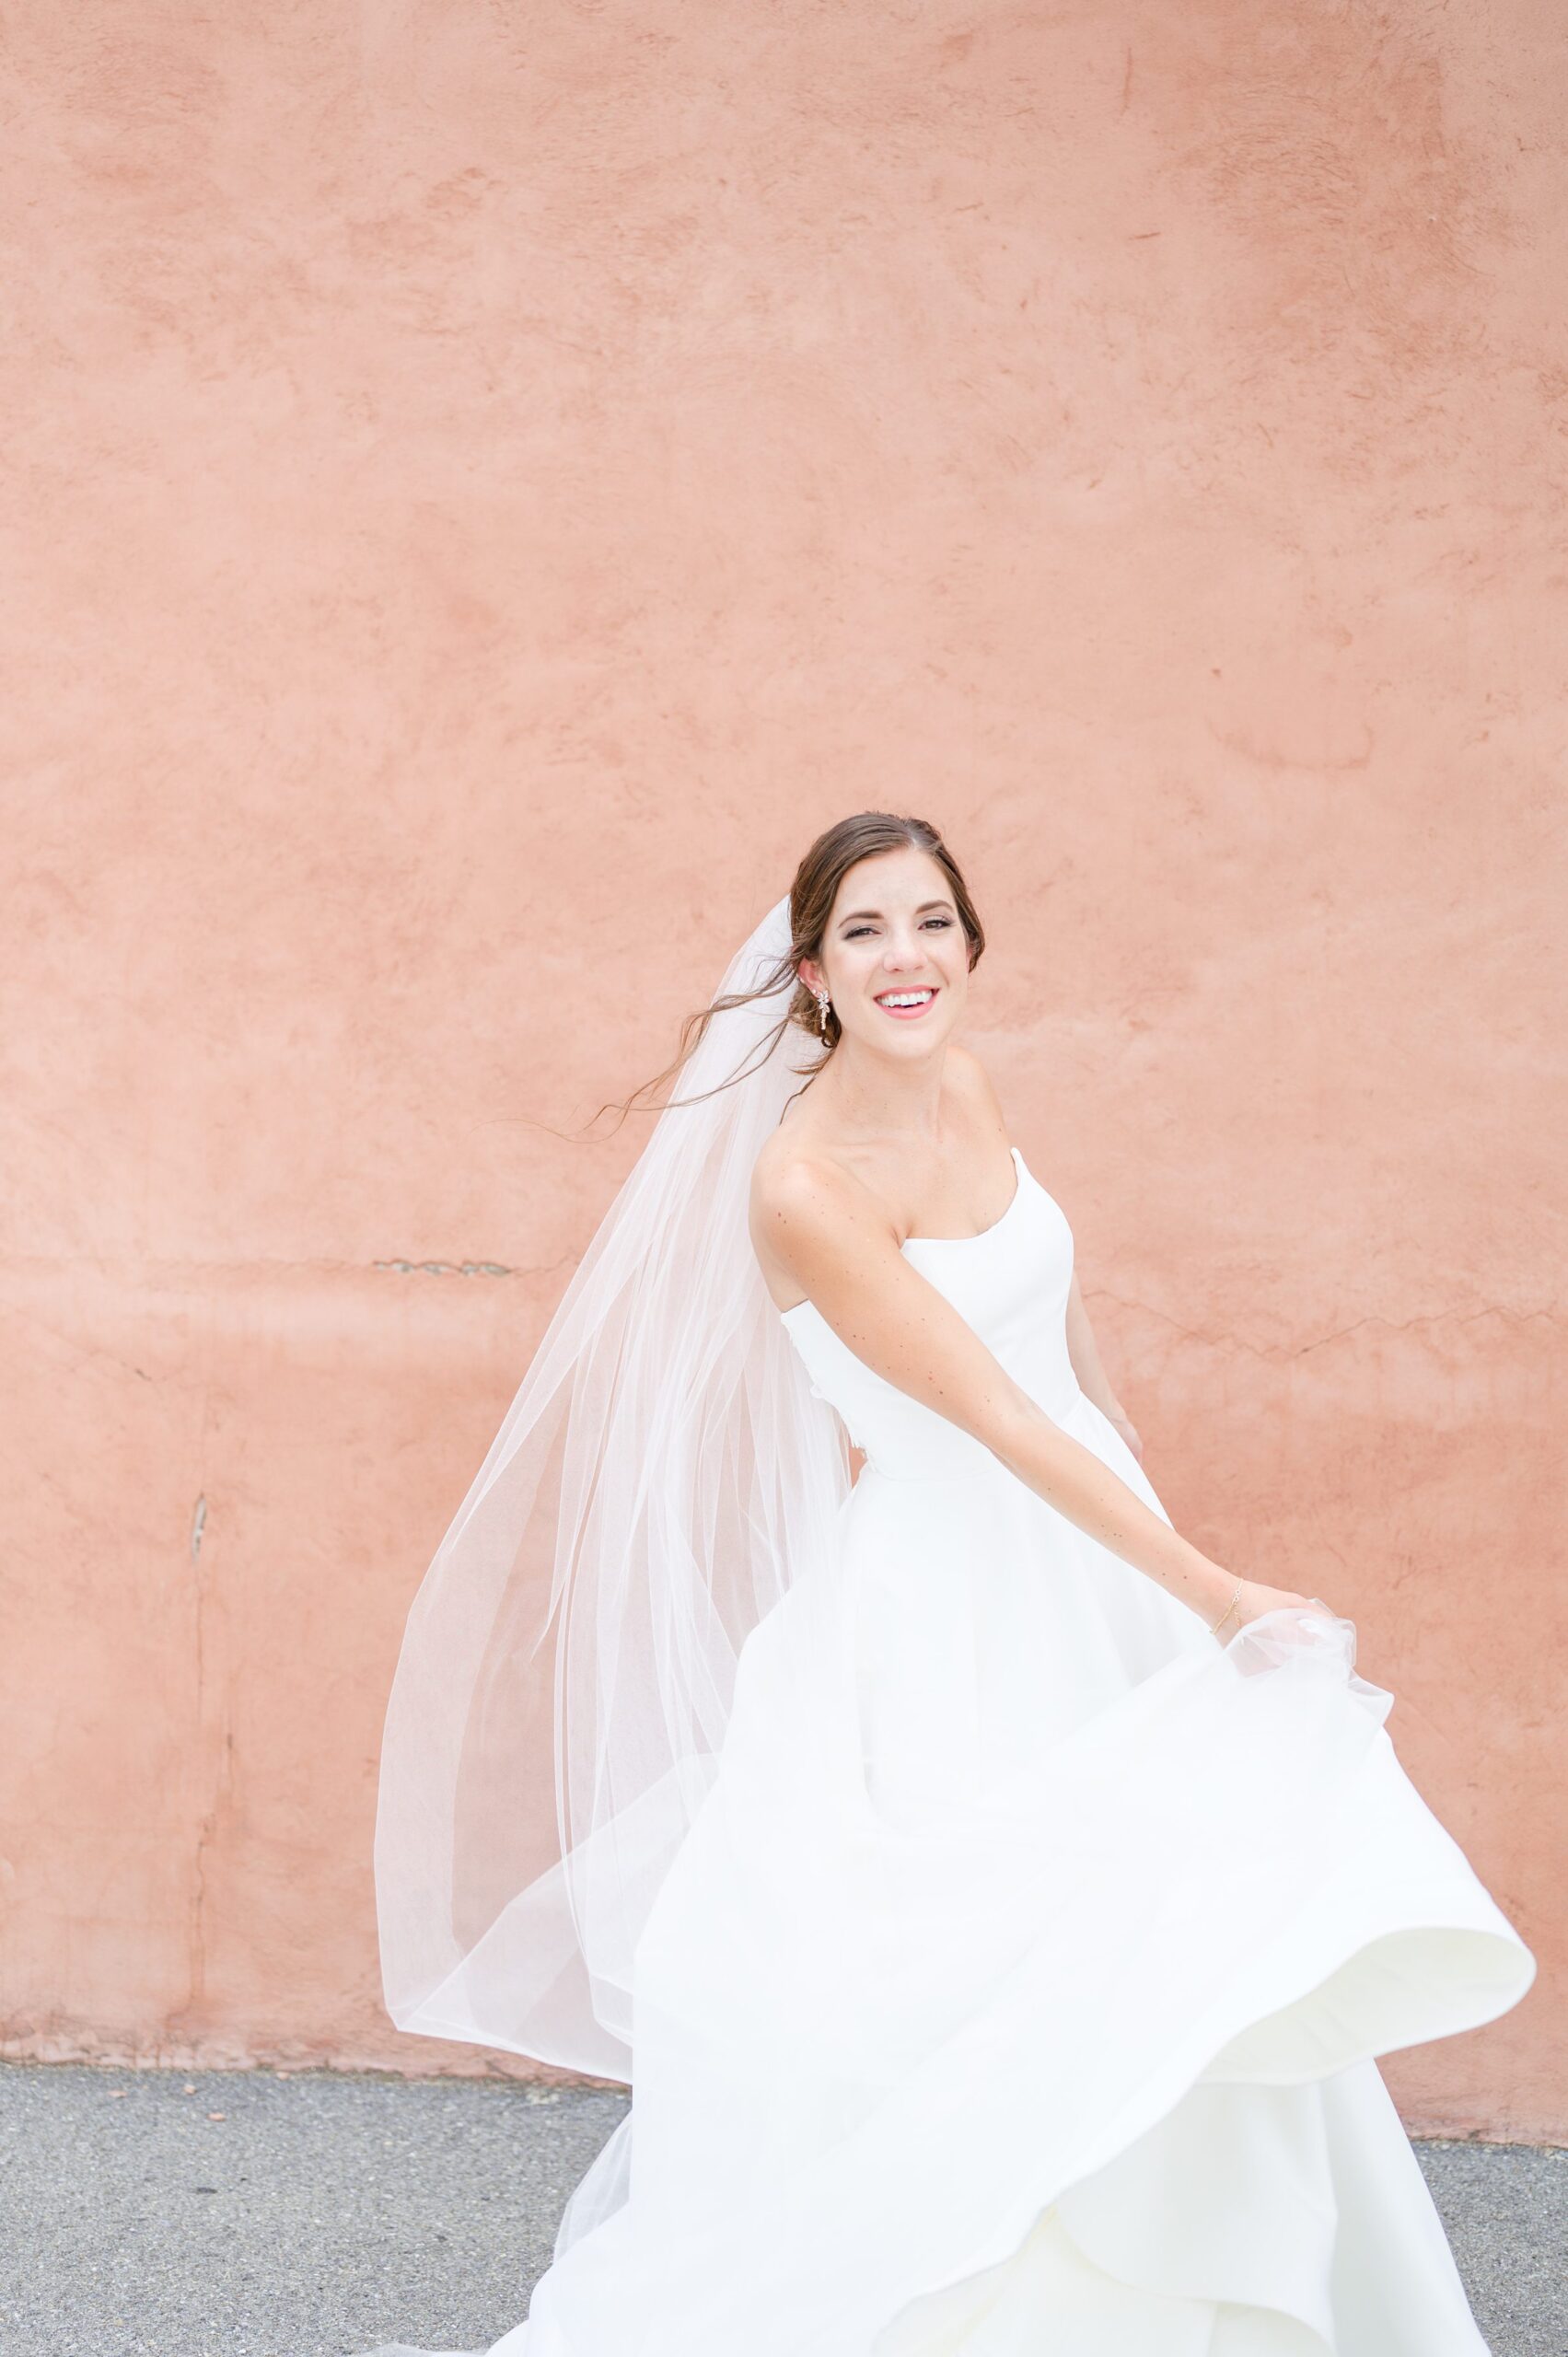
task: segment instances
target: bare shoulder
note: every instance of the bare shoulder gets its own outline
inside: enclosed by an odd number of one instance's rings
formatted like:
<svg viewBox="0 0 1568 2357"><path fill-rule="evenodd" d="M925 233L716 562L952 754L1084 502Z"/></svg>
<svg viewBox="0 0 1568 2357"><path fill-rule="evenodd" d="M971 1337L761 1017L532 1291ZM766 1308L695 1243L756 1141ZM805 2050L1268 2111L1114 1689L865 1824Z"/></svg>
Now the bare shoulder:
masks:
<svg viewBox="0 0 1568 2357"><path fill-rule="evenodd" d="M750 1185L750 1215L753 1237L761 1245L782 1233L810 1236L862 1227L867 1220L887 1219L867 1187L837 1158L813 1141L776 1132L762 1145L753 1167Z"/></svg>
<svg viewBox="0 0 1568 2357"><path fill-rule="evenodd" d="M777 1133L762 1146L752 1170L748 1221L752 1245L775 1303L818 1293L850 1263L873 1264L882 1258L897 1259L898 1242L886 1208L858 1177L813 1140Z"/></svg>

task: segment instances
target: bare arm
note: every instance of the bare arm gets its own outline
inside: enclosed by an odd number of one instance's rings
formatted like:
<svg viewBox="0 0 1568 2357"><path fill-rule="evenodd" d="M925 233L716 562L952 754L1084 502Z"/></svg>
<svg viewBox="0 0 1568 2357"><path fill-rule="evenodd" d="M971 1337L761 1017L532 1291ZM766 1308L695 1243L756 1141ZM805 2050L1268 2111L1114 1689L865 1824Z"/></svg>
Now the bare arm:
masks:
<svg viewBox="0 0 1568 2357"><path fill-rule="evenodd" d="M1070 1286L1065 1322L1068 1353L1082 1391L1098 1407L1127 1444L1136 1459L1143 1461L1143 1444L1137 1430L1121 1404L1105 1370L1082 1295L1075 1266Z"/></svg>
<svg viewBox="0 0 1568 2357"><path fill-rule="evenodd" d="M1122 1412L1104 1368L1082 1295L1075 1267L1071 1281L1066 1316L1066 1337L1069 1355L1081 1388L1107 1416L1114 1420Z"/></svg>
<svg viewBox="0 0 1568 2357"><path fill-rule="evenodd" d="M753 1181L751 1225L756 1248L789 1274L850 1349L881 1377L977 1438L1029 1488L1087 1533L1212 1623L1224 1611L1236 1585L1233 1576L1182 1538L1090 1450L1055 1424L1008 1374L953 1306L902 1256L874 1198L835 1164L802 1158Z"/></svg>

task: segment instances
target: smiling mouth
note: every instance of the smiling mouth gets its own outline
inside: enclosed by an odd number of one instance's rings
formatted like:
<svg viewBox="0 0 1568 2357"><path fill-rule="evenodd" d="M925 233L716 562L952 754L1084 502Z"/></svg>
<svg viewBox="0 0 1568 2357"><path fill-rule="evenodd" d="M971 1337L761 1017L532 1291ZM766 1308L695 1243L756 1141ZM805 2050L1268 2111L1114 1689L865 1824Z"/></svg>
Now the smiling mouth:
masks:
<svg viewBox="0 0 1568 2357"><path fill-rule="evenodd" d="M897 1019L908 1020L918 1018L935 1000L936 990L931 985L917 989L895 991L875 995L875 1003Z"/></svg>

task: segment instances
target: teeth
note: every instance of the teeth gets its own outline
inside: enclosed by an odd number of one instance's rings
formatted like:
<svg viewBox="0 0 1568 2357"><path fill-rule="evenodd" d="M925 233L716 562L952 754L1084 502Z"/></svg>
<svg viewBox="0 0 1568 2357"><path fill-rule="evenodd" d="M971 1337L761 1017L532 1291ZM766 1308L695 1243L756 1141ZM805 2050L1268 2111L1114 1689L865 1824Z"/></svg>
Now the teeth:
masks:
<svg viewBox="0 0 1568 2357"><path fill-rule="evenodd" d="M881 994L878 999L879 1004L895 1006L913 1005L925 1003L934 993L929 990L910 993Z"/></svg>

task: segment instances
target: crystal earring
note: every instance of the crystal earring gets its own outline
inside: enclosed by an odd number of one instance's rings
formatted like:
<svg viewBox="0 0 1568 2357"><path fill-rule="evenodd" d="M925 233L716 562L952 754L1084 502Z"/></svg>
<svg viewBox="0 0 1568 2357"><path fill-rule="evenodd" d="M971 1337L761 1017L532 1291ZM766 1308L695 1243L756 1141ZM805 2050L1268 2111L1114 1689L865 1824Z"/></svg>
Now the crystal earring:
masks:
<svg viewBox="0 0 1568 2357"><path fill-rule="evenodd" d="M827 1035L828 1017L831 1010L830 999L826 991L817 993L817 1001L820 1036L825 1041Z"/></svg>

